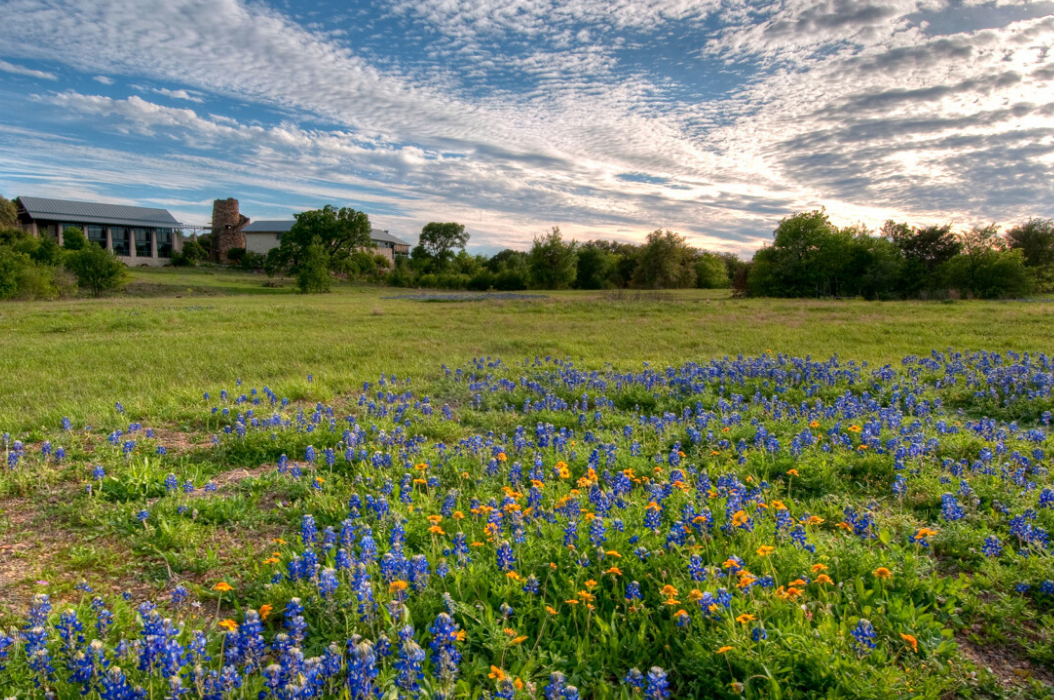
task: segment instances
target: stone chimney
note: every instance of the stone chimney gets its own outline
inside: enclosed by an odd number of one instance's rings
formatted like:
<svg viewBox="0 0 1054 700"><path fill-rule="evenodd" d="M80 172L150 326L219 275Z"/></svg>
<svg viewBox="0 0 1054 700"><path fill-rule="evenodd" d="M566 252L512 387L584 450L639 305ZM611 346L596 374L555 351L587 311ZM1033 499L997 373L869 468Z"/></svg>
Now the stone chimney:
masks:
<svg viewBox="0 0 1054 700"><path fill-rule="evenodd" d="M230 261L226 253L233 248L245 248L246 244L245 236L242 230L249 222L248 218L240 214L238 199L229 198L225 200L215 199L212 217L212 227L213 257L216 262L227 265Z"/></svg>

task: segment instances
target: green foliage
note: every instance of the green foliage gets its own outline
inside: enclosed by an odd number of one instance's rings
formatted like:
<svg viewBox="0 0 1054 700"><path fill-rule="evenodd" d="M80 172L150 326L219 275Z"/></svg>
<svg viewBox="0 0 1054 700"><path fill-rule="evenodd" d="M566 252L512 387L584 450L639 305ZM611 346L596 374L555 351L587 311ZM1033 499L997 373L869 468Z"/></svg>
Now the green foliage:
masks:
<svg viewBox="0 0 1054 700"><path fill-rule="evenodd" d="M1033 272L1039 291L1047 292L1054 291L1054 220L1046 219L1029 219L1026 223L1017 225L1008 230L1006 235L1010 248L1021 251L1026 266Z"/></svg>
<svg viewBox="0 0 1054 700"><path fill-rule="evenodd" d="M32 260L24 253L19 252L8 246L0 246L0 299L11 299L17 294L19 287L19 280L23 270L32 265Z"/></svg>
<svg viewBox="0 0 1054 700"><path fill-rule="evenodd" d="M695 264L696 286L701 289L722 289L727 288L731 285L731 281L727 264L723 258L711 253L702 253L696 260Z"/></svg>
<svg viewBox="0 0 1054 700"><path fill-rule="evenodd" d="M87 246L88 241L81 228L77 227L69 227L64 229L63 234L63 247L65 250L76 251L80 250Z"/></svg>
<svg viewBox="0 0 1054 700"><path fill-rule="evenodd" d="M30 253L30 257L37 263L41 265L52 266L60 264L63 258L63 248L59 246L56 240L48 236L42 236L35 239L36 243L35 247Z"/></svg>
<svg viewBox="0 0 1054 700"><path fill-rule="evenodd" d="M608 250L594 243L590 242L579 247L578 253L575 286L579 289L596 290L608 288L613 286L610 278L614 271L617 260L616 256Z"/></svg>
<svg viewBox="0 0 1054 700"><path fill-rule="evenodd" d="M243 247L233 247L227 250L227 257L233 264L238 264L246 254L246 249Z"/></svg>
<svg viewBox="0 0 1054 700"><path fill-rule="evenodd" d="M956 256L943 265L940 272L948 288L956 290L965 295L983 299L1020 298L1028 295L1032 291L1033 280L1025 265L1023 253L1020 249L1006 251L981 248L964 255Z"/></svg>
<svg viewBox="0 0 1054 700"><path fill-rule="evenodd" d="M322 244L320 239L316 237L306 248L302 254L297 275L297 285L300 292L305 294L310 293L324 293L330 291L332 280L330 272L330 258L326 248Z"/></svg>
<svg viewBox="0 0 1054 700"><path fill-rule="evenodd" d="M455 249L463 251L470 237L463 224L453 223L430 222L423 227L419 240L419 244L433 259L443 259L451 255Z"/></svg>
<svg viewBox="0 0 1054 700"><path fill-rule="evenodd" d="M262 270L265 266L267 257L263 254L250 251L245 251L238 262L240 268L247 270Z"/></svg>
<svg viewBox="0 0 1054 700"><path fill-rule="evenodd" d="M550 232L542 236L534 238L533 244L528 256L529 273L532 287L542 289L568 289L574 284L577 273L578 246L575 241L565 242L558 227L553 227Z"/></svg>
<svg viewBox="0 0 1054 700"><path fill-rule="evenodd" d="M695 286L696 279L694 251L683 236L667 230L657 230L648 234L645 244L641 247L632 280L633 286L651 289L689 288Z"/></svg>
<svg viewBox="0 0 1054 700"><path fill-rule="evenodd" d="M364 213L347 207L337 209L328 204L321 209L294 214L296 221L288 233L283 234L280 248L285 260L290 261L296 266L303 265L311 245L318 245L331 269L340 270L347 264L346 260L357 250L375 248L371 238L371 227L368 216Z"/></svg>
<svg viewBox="0 0 1054 700"><path fill-rule="evenodd" d="M16 227L18 223L17 216L17 205L12 201L0 195L0 228L11 227Z"/></svg>
<svg viewBox="0 0 1054 700"><path fill-rule="evenodd" d="M68 253L64 260L64 265L75 275L80 286L91 291L94 297L100 297L103 292L121 290L128 281L128 273L126 268L113 253L102 248L98 244L92 243L81 250Z"/></svg>

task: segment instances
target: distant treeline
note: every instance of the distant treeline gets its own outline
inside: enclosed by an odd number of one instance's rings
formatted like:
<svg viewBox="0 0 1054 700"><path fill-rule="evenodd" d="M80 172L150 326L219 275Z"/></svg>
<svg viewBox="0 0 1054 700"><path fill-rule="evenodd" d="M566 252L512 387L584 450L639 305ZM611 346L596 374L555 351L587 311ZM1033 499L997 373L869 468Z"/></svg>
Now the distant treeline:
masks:
<svg viewBox="0 0 1054 700"><path fill-rule="evenodd" d="M662 230L651 232L642 245L599 240L582 243L564 239L557 228L534 240L530 251L505 250L490 258L453 250L434 251L420 245L383 277L390 284L401 286L510 290L529 289L623 289L731 288L739 295L783 297L859 297L870 299L943 298L953 297L992 298L1021 297L1037 291L1054 291L1054 221L1033 218L1002 233L993 225L956 233L950 225L915 226L889 220L878 232L859 226L838 228L822 209L788 216L776 227L773 243L757 250L749 263L731 254L694 249L680 234Z"/></svg>

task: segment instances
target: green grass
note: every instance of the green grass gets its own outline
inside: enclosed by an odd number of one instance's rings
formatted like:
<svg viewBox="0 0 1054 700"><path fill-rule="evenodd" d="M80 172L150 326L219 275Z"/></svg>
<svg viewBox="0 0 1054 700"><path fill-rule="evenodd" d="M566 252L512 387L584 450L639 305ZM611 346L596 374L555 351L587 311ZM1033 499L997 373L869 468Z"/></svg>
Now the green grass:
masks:
<svg viewBox="0 0 1054 700"><path fill-rule="evenodd" d="M301 296L288 286L269 290L262 275L214 270L138 269L135 284L168 291L168 296L0 305L0 429L13 430L56 425L64 416L101 425L112 418L114 401L122 402L129 415L176 421L184 417L179 407L238 378L298 397L326 398L393 370L423 378L436 375L441 364L456 365L474 356L501 356L510 360L549 354L591 367L614 361L623 369L740 354L759 354L769 349L794 355L841 356L883 363L936 348L1031 349L1040 339L1054 337L1054 304L1005 302L863 302L790 300L733 300L723 292L686 291L660 294L585 292L548 293L544 300L467 303L434 303L384 298L413 291L345 285L328 295ZM179 298L188 289L201 291Z"/></svg>

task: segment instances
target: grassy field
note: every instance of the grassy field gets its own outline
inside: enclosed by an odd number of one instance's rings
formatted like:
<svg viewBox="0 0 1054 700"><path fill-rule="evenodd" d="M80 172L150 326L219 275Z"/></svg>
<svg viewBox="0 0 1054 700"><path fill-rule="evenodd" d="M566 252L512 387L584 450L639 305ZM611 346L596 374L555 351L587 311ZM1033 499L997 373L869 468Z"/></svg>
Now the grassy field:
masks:
<svg viewBox="0 0 1054 700"><path fill-rule="evenodd" d="M0 434L0 598L0 686L7 696L136 700L136 684L152 699L463 698L636 700L640 698L1051 698L1054 685L1054 489L1049 431L1053 366L1044 356L1054 335L1054 303L1038 302L877 303L730 299L725 292L627 293L585 292L427 300L436 293L345 285L326 296L298 296L290 284L265 287L263 276L206 270L137 270L127 297L0 306Z"/></svg>
<svg viewBox="0 0 1054 700"><path fill-rule="evenodd" d="M345 286L326 296L301 296L287 283L283 288L264 288L264 276L203 270L137 270L130 293L140 297L44 303L9 303L0 308L0 427L9 431L56 425L65 416L104 427L118 400L130 416L179 421L179 407L238 379L302 398L329 398L390 370L422 378L438 375L440 364L457 365L474 356L500 356L510 361L538 355L568 358L587 367L640 368L642 361L660 365L772 350L795 355L840 356L880 363L898 362L905 355L946 349L1035 350L1054 335L1054 302L857 302L790 300L733 300L724 292L690 291L654 294L590 292L545 293L545 298L520 301L427 302L389 298L417 291Z"/></svg>

